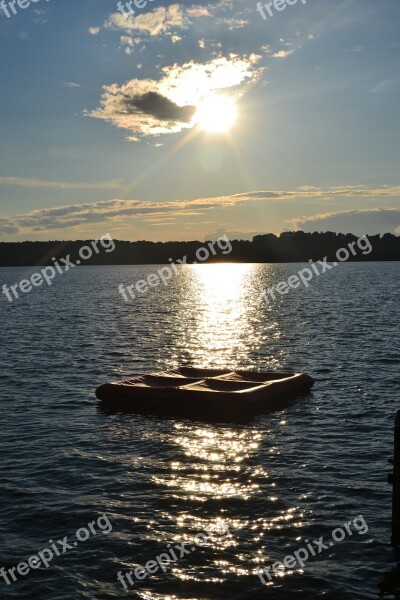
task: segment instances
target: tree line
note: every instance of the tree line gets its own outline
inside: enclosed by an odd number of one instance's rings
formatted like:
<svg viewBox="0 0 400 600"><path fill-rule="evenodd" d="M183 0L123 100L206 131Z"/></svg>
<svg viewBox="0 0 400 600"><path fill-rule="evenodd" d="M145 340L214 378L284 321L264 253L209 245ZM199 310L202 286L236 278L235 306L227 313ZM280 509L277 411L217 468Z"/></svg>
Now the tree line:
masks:
<svg viewBox="0 0 400 600"><path fill-rule="evenodd" d="M359 239L354 234L338 234L333 232L317 233L296 232L283 232L278 236L272 233L255 236L251 241L243 240L231 240L232 250L229 254L218 253L206 262L242 262L267 263L306 262L310 260L319 260L326 256L329 261L336 261L336 251L345 247ZM165 264L187 256L186 263L196 262L196 252L200 247L204 247L205 242L195 241L177 241L161 242L139 241L115 241L115 250L109 253L103 252L94 255L83 264L88 265L121 265L144 264ZM0 266L6 267L29 266L45 266L53 264L53 258L58 259L70 255L72 261L76 262L79 250L82 246L90 244L91 240L75 240L77 241L0 242ZM375 235L367 236L373 249L368 255L358 252L355 256L351 255L348 261L400 261L400 237L388 233L383 235Z"/></svg>

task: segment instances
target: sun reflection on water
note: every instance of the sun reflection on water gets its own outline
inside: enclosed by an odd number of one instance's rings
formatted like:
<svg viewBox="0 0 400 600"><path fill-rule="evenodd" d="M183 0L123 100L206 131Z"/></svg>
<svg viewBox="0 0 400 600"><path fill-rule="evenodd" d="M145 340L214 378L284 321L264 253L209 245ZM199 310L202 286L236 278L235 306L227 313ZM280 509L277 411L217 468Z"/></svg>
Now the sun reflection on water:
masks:
<svg viewBox="0 0 400 600"><path fill-rule="evenodd" d="M252 281L257 265L245 264L214 264L210 265L194 265L190 267L193 277L192 289L195 299L196 309L196 320L193 334L196 338L197 347L202 350L201 360L204 366L221 364L225 366L241 359L243 363L248 357L249 351L258 345L260 336L255 328L248 302L249 289L253 290L252 295L254 300L254 285Z"/></svg>
<svg viewBox="0 0 400 600"><path fill-rule="evenodd" d="M244 482L238 480L238 475L241 471L240 464L246 460L257 450L261 436L257 431L245 430L240 433L227 429L200 427L193 428L189 425L175 422L174 427L176 435L173 440L179 448L182 460L173 462L167 475L155 477L157 483L172 489L173 494L179 496L183 493L193 500L204 502L211 497L217 499L234 497L248 499L259 487L257 479L265 474L258 470L254 479L250 471Z"/></svg>
<svg viewBox="0 0 400 600"><path fill-rule="evenodd" d="M299 506L286 504L274 481L274 474L269 474L268 457L279 456L279 450L272 439L267 442L270 448L265 448L267 430L260 431L256 426L238 427L175 421L167 440L174 448L174 460L164 466L153 478L154 483L165 490L171 502L178 510L165 511L161 520L169 520L172 525L164 539L165 543L183 543L191 546L195 535L221 523L230 530L226 537L215 537L204 546L207 558L203 564L203 555L195 553L187 564L178 562L171 566L171 574L182 582L202 583L211 582L222 584L229 577L251 577L258 565L269 564L276 559L270 552L270 538L289 529L299 531L304 525L305 515ZM258 507L252 518L249 506ZM281 577L292 575L292 571L287 570ZM258 460L262 454L265 460ZM159 596L165 600L168 596Z"/></svg>
<svg viewBox="0 0 400 600"><path fill-rule="evenodd" d="M203 550L194 552L187 560L171 564L171 575L183 584L222 583L232 577L253 577L256 565L270 563L270 542L272 536L283 535L287 529L302 528L304 517L299 507L287 504L275 480L277 474L272 467L280 457L281 447L273 431L256 425L212 424L177 420L171 421L171 428L161 436L153 430L150 435L167 449L169 460L160 461L150 477L168 503L155 519L167 525L163 528L154 523L149 524L148 533L150 539L164 545L182 543L191 546L195 535L222 521L229 529L230 535L209 540ZM248 368L273 368L279 365L280 357L274 352L268 353L267 334L271 340L282 335L281 324L274 311L260 298L261 280L259 265L245 264L186 265L175 293L179 293L180 303L171 313L168 343L171 367L187 364L199 367ZM147 597L166 600L175 596L153 594ZM280 427L286 426L285 420L280 416Z"/></svg>
<svg viewBox="0 0 400 600"><path fill-rule="evenodd" d="M169 325L167 338L168 352L167 363L170 369L185 364L200 367L249 368L264 367L272 368L280 366L282 351L272 351L271 341L282 338L282 325L275 312L265 302L261 296L261 291L269 280L275 279L272 265L219 263L209 264L186 265L181 268L179 283L173 291L178 301L171 312L171 321Z"/></svg>

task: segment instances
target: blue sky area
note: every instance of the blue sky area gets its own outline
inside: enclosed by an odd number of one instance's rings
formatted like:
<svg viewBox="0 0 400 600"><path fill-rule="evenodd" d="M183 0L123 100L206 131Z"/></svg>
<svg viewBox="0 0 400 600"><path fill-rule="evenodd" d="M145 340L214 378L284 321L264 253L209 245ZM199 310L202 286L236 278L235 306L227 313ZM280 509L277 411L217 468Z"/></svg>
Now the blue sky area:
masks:
<svg viewBox="0 0 400 600"><path fill-rule="evenodd" d="M307 0L276 11L264 21L254 0L223 0L209 4L152 2L125 18L113 0L39 0L13 14L6 1L0 9L1 92L0 97L0 237L1 241L98 238L108 232L116 239L182 240L203 239L224 231L235 237L251 238L253 234L286 230L400 233L399 130L400 0Z"/></svg>

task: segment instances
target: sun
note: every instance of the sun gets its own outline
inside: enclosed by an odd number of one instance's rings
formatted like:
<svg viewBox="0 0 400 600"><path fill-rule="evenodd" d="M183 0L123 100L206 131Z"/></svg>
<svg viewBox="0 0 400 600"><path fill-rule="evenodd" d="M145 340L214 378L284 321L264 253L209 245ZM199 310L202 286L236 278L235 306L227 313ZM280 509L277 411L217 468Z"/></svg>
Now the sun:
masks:
<svg viewBox="0 0 400 600"><path fill-rule="evenodd" d="M198 107L194 119L198 126L203 130L209 133L227 133L235 123L237 116L237 109L233 98L223 95L213 95L201 102Z"/></svg>

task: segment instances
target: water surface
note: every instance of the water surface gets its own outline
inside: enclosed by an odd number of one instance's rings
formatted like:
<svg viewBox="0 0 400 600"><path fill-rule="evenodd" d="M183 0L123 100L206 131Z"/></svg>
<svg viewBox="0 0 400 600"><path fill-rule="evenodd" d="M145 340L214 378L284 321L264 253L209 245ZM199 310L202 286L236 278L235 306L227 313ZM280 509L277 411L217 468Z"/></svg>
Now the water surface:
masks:
<svg viewBox="0 0 400 600"><path fill-rule="evenodd" d="M344 264L315 280L309 288L293 291L268 305L260 297L260 288L289 278L301 265L204 265L184 267L168 287L157 288L127 304L116 289L121 282L127 286L160 267L150 266L79 268L60 276L51 288L40 287L11 304L1 295L0 389L2 408L1 443L1 529L0 566L11 568L54 541L74 532L106 512L114 529L108 534L95 535L52 562L49 568L35 570L8 587L0 578L1 598L39 598L44 600L138 598L155 600L180 599L346 599L400 598L396 554L389 544L391 488L386 482L387 460L392 452L393 413L399 408L398 263ZM143 415L107 414L99 409L93 390L107 380L175 367L181 364L249 369L298 370L310 373L317 380L312 394L293 401L280 410L240 423L213 423ZM308 540L331 536L332 530L360 514L368 524L368 534L354 534L265 587L254 572L257 565L270 565L295 551ZM165 552L168 544L186 542L191 548L193 536L223 519L231 533L180 559L165 573L158 571L125 592L116 578L118 570L126 571ZM0 269L1 283L13 284L36 269Z"/></svg>

